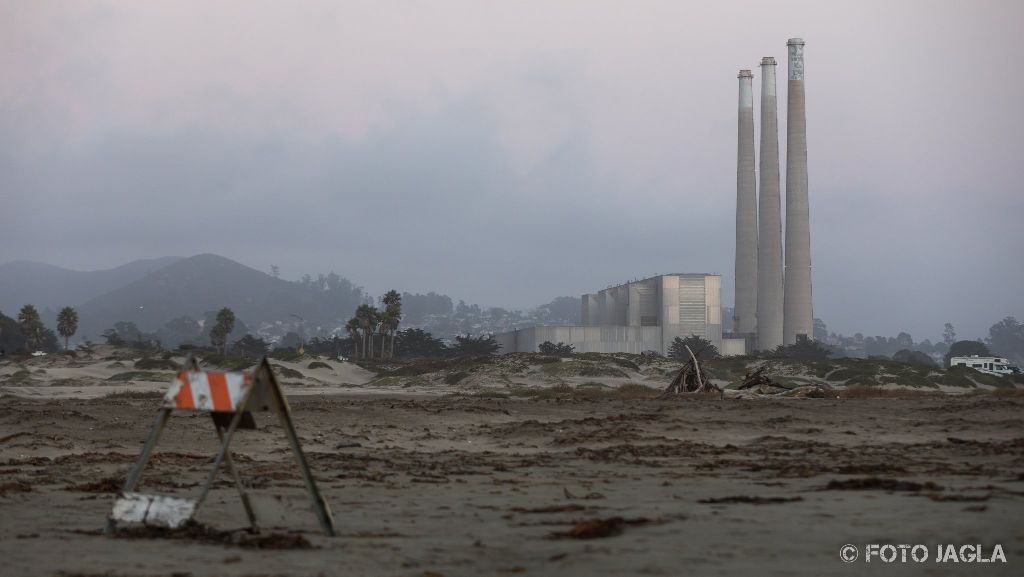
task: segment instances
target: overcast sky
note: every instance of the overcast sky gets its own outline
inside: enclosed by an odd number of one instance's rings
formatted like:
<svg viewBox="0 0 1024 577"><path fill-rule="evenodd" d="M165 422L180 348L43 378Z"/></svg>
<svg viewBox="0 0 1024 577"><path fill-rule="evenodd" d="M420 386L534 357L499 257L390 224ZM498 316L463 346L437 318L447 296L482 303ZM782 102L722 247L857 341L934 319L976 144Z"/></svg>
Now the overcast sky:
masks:
<svg viewBox="0 0 1024 577"><path fill-rule="evenodd" d="M735 199L737 71L774 55L783 93L787 38L805 38L814 310L835 331L937 338L948 320L966 337L984 336L989 325L1010 313L1024 318L1024 114L1021 110L1024 4L1016 1L600 2L387 2L61 2L0 0L0 262L27 258L77 269L109 268L137 258L214 252L266 271L275 263L286 278L333 270L376 292L433 290L487 306L526 307L660 272L723 273L723 303L732 303ZM785 106L779 111L785 153Z"/></svg>

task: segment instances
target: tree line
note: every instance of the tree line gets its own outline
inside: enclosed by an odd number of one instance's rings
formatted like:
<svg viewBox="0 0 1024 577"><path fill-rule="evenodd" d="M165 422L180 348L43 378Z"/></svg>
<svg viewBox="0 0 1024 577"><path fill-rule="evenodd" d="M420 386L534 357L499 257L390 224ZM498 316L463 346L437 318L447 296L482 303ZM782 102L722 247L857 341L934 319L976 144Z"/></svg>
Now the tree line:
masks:
<svg viewBox="0 0 1024 577"><path fill-rule="evenodd" d="M57 333L45 326L37 309L32 304L26 304L20 310L15 320L0 312L0 355L11 353L33 353L38 351L50 353L59 351L58 334L64 339L64 348L67 349L69 340L78 330L78 315L74 308L67 306L60 309L57 316Z"/></svg>
<svg viewBox="0 0 1024 577"><path fill-rule="evenodd" d="M826 347L836 356L860 356L870 358L889 359L916 364L939 365L934 361L942 360L948 368L950 357L976 354L980 356L1001 356L1018 365L1024 365L1024 325L1011 315L991 325L986 338L968 339L958 338L956 327L951 323L945 323L941 341L933 343L928 339L916 343L908 332L900 332L896 337L866 336L858 333L851 337L828 333L820 319L815 319L815 341L826 343Z"/></svg>
<svg viewBox="0 0 1024 577"><path fill-rule="evenodd" d="M382 298L382 310L370 304L362 304L357 307L353 317L345 324L345 329L355 346L353 353L357 358L366 359L372 359L377 349L375 345L375 336L379 334L381 339L378 358L382 359L394 356L395 336L402 318L402 297L396 290L389 290ZM390 347L388 341L390 335Z"/></svg>

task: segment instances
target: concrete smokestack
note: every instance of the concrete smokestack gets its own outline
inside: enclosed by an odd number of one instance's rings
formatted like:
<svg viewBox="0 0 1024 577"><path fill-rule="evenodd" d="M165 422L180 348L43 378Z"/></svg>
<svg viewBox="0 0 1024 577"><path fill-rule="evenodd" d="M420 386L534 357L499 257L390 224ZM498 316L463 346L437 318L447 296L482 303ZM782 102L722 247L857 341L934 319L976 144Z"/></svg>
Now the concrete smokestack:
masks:
<svg viewBox="0 0 1024 577"><path fill-rule="evenodd" d="M771 57L764 57L761 63L762 88L761 93L760 192L758 209L759 219L758 265L757 272L757 348L761 350L773 349L783 343L783 264L777 106L776 85L776 60Z"/></svg>
<svg viewBox="0 0 1024 577"><path fill-rule="evenodd" d="M756 331L758 240L757 205L755 167L753 98L752 80L753 76L750 70L740 70L739 75L737 191L736 210L735 300L734 311L734 333L752 334Z"/></svg>
<svg viewBox="0 0 1024 577"><path fill-rule="evenodd" d="M784 336L784 344L794 344L800 335L813 336L808 186L804 75L804 40L797 38L788 40L787 178L786 185L786 206Z"/></svg>

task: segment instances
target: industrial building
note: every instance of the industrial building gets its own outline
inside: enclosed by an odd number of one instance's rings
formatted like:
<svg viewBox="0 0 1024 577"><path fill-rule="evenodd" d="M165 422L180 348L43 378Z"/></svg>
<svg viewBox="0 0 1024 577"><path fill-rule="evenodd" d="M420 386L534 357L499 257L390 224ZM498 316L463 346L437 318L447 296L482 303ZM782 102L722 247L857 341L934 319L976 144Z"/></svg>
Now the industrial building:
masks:
<svg viewBox="0 0 1024 577"><path fill-rule="evenodd" d="M724 355L742 354L752 350L768 350L812 337L811 263L804 77L804 40L795 37L788 40L785 242L783 247L782 210L775 58L766 56L761 60L760 121L760 157L755 159L753 75L749 69L739 71L736 219L735 300L732 334L722 335L721 276L712 274L666 274L622 284L582 297L582 326L541 326L495 335L504 352L533 352L544 342L572 344L577 352L620 352L639 353L652 350L665 354L675 338L696 335L713 342Z"/></svg>
<svg viewBox="0 0 1024 577"><path fill-rule="evenodd" d="M540 326L494 335L504 352L533 352L544 342L572 344L576 352L619 352L638 353L650 351L666 354L675 338L696 335L708 340L728 354L742 354L742 340L725 343L722 337L721 276L714 274L691 274L680 273L660 275L607 288L596 293L583 295L581 304L582 326Z"/></svg>

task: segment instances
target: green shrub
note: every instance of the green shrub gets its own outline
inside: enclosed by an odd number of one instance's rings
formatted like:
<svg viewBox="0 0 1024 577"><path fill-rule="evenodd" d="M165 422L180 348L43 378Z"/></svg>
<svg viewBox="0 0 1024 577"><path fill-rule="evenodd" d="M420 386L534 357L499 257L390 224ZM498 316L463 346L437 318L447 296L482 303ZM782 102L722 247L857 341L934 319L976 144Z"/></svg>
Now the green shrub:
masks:
<svg viewBox="0 0 1024 577"><path fill-rule="evenodd" d="M553 363L542 365L542 371L547 374L552 376L569 377L577 376L590 377L608 377L625 378L629 376L618 368L603 366L587 362L572 360L559 363Z"/></svg>
<svg viewBox="0 0 1024 577"><path fill-rule="evenodd" d="M274 364L272 367L276 374L281 377L286 378L290 378L301 379L305 377L300 371L279 365Z"/></svg>
<svg viewBox="0 0 1024 577"><path fill-rule="evenodd" d="M563 356L572 354L574 350L574 346L563 342L554 343L550 341L546 341L538 345L538 352L545 355Z"/></svg>
<svg viewBox="0 0 1024 577"><path fill-rule="evenodd" d="M138 360L134 362L134 368L142 370L167 370L176 371L182 368L180 364L171 360L158 358L147 357Z"/></svg>
<svg viewBox="0 0 1024 577"><path fill-rule="evenodd" d="M583 367L579 370L579 375L585 377L607 377L626 378L629 376L624 372L616 368L597 366L592 365Z"/></svg>
<svg viewBox="0 0 1024 577"><path fill-rule="evenodd" d="M271 351L268 356L273 359L289 362L297 362L301 360L303 356L298 353L297 349L286 347L276 348Z"/></svg>
<svg viewBox="0 0 1024 577"><path fill-rule="evenodd" d="M29 370L25 369L20 369L8 377L8 381L11 383L27 383L32 382L32 374Z"/></svg>
<svg viewBox="0 0 1024 577"><path fill-rule="evenodd" d="M457 371L449 374L445 376L444 380L445 384L454 385L458 383L462 380L470 375L470 373L466 371Z"/></svg>
<svg viewBox="0 0 1024 577"><path fill-rule="evenodd" d="M256 364L255 360L243 357L223 355L216 353L205 354L201 359L202 364L206 365L227 371L241 371Z"/></svg>
<svg viewBox="0 0 1024 577"><path fill-rule="evenodd" d="M556 363L561 362L561 358L552 356L542 355L534 355L529 358L528 361L530 364L541 365L551 363Z"/></svg>
<svg viewBox="0 0 1024 577"><path fill-rule="evenodd" d="M635 371L640 371L639 365L627 358L623 358L620 353L599 353L589 352L575 355L575 358L583 360L599 362L608 362L616 365L625 368Z"/></svg>

